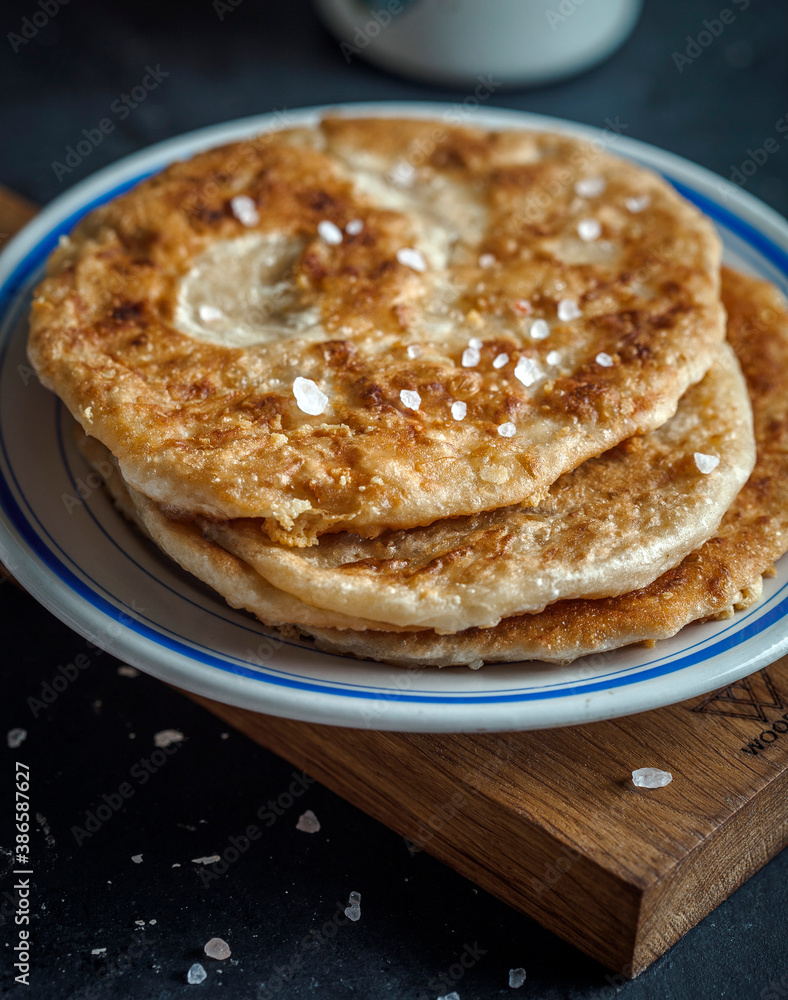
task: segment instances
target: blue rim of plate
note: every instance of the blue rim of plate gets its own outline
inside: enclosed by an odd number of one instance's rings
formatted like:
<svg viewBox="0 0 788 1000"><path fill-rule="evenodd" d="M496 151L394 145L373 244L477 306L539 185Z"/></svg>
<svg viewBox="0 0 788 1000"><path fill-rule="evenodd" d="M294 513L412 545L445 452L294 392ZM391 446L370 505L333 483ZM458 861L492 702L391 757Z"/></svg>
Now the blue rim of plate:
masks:
<svg viewBox="0 0 788 1000"><path fill-rule="evenodd" d="M577 682L572 681L511 691L475 694L464 691L434 693L413 688L402 690L319 681L197 649L182 636L170 638L162 634L161 627L146 625L128 605L124 611L89 587L46 545L17 502L4 477L0 475L0 508L16 533L44 567L90 607L149 642L204 665L259 682L347 698L438 704L471 705L536 701L582 695L632 685L681 671L738 647L788 615L788 596L778 602L788 583L769 598L767 611L762 603L735 618L735 623L721 630L717 642L697 642L682 655L660 658ZM70 231L80 218L97 206L126 191L175 157L164 155L160 164L125 179L122 183L105 187L100 195L85 201L41 234L0 285L0 321L6 325L0 344L0 367L2 371L16 325L7 320L23 301L26 287L62 234ZM752 224L664 169L663 176L688 200L772 264L783 278L788 280L788 252ZM220 131L237 130L237 137L252 133L270 117L263 115L177 137L127 158L127 162L190 139L196 149L203 148L201 141ZM44 211L56 217L61 203L118 170L117 163L100 171L63 195ZM673 155L625 138L623 155L636 159L638 147L685 164ZM750 196L736 189L737 196L747 200L783 228L785 224L777 215ZM14 472L7 451L4 426L0 425L0 450L8 470ZM594 136L599 130L566 122L571 132ZM692 163L692 169L720 187L724 181ZM539 127L539 116L513 113L514 120L534 122L527 127ZM311 117L326 109L310 108L297 112L303 117ZM364 105L365 113L377 113L382 105ZM4 251L3 257L13 250L20 237L15 237ZM41 529L56 548L58 544L41 525ZM506 114L505 108L488 111ZM348 106L352 114L361 106ZM741 626L760 612L756 620Z"/></svg>

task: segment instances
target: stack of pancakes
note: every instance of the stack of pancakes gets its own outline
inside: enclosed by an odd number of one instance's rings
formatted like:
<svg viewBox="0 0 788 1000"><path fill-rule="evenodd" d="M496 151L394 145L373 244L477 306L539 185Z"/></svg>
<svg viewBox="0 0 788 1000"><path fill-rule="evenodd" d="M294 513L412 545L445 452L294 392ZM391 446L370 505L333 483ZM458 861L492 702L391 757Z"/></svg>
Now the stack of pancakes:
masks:
<svg viewBox="0 0 788 1000"><path fill-rule="evenodd" d="M566 662L585 654L671 635L693 620L730 615L759 597L761 580L788 546L788 309L772 286L721 268L721 247L711 224L658 176L572 137L523 131L488 132L439 122L331 118L314 127L270 133L179 162L89 215L58 247L33 301L29 353L42 382L60 395L81 427L84 453L101 469L110 451L117 469L107 480L117 502L170 558L270 627L312 636L320 648L394 663L448 665L531 659Z"/></svg>

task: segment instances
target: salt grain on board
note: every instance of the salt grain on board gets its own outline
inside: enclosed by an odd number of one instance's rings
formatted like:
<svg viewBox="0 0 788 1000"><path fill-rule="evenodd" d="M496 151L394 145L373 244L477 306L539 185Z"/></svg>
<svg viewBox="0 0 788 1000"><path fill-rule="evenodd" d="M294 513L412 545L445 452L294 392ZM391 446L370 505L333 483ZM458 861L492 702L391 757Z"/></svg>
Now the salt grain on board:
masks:
<svg viewBox="0 0 788 1000"><path fill-rule="evenodd" d="M143 859L143 855L142 854L138 854L133 856L132 855L131 859L134 863L138 864L142 863Z"/></svg>
<svg viewBox="0 0 788 1000"><path fill-rule="evenodd" d="M312 810L307 810L299 816L296 826L296 829L302 832L313 834L319 832L321 828L319 821Z"/></svg>
<svg viewBox="0 0 788 1000"><path fill-rule="evenodd" d="M655 788L664 787L672 781L672 774L652 767L646 767L638 769L632 771L632 780L634 785L638 787L649 788Z"/></svg>
<svg viewBox="0 0 788 1000"><path fill-rule="evenodd" d="M174 729L167 729L157 732L154 736L154 743L157 748L164 748L181 742L185 739L184 735L181 731Z"/></svg>
<svg viewBox="0 0 788 1000"><path fill-rule="evenodd" d="M361 914L360 910L361 894L353 890L349 895L348 906L343 910L348 919L355 922L359 920Z"/></svg>
<svg viewBox="0 0 788 1000"><path fill-rule="evenodd" d="M199 963L194 963L189 969L187 975L187 982L192 985L197 984L201 984L207 978L207 974L203 966Z"/></svg>
<svg viewBox="0 0 788 1000"><path fill-rule="evenodd" d="M12 749L18 748L27 737L27 731L22 728L14 728L7 732L7 746Z"/></svg>
<svg viewBox="0 0 788 1000"><path fill-rule="evenodd" d="M191 859L192 863L207 865L213 864L218 862L221 860L220 856L215 854L216 855L207 856Z"/></svg>
<svg viewBox="0 0 788 1000"><path fill-rule="evenodd" d="M526 971L522 968L518 968L509 970L509 986L512 988L520 988L525 983L526 977Z"/></svg>
<svg viewBox="0 0 788 1000"><path fill-rule="evenodd" d="M310 415L319 415L325 411L328 401L328 397L317 385L313 380L299 376L293 382L293 392L298 408Z"/></svg>
<svg viewBox="0 0 788 1000"><path fill-rule="evenodd" d="M204 951L207 956L216 960L221 961L227 959L231 954L231 950L227 942L220 938L214 937L207 942L204 946Z"/></svg>

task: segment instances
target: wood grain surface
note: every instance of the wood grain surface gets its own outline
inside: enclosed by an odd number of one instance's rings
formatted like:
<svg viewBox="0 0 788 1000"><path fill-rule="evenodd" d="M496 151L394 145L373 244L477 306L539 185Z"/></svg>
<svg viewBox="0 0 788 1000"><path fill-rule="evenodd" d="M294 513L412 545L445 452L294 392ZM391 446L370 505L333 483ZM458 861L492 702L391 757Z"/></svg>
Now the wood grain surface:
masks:
<svg viewBox="0 0 788 1000"><path fill-rule="evenodd" d="M313 725L259 714L191 695L194 700L260 744L276 752L406 838L414 850L424 850L626 977L637 975L788 843L788 656L759 673L708 696L629 718L563 729L480 735L408 734ZM36 213L32 205L0 187L0 240L5 240ZM674 780L662 789L635 788L630 771L646 765L671 771Z"/></svg>

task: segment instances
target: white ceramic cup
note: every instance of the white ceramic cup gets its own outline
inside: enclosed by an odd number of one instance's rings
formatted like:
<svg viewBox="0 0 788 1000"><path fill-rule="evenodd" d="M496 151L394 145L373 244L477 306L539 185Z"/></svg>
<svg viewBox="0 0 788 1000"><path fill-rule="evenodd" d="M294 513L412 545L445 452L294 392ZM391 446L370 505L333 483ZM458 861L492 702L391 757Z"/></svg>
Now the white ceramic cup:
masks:
<svg viewBox="0 0 788 1000"><path fill-rule="evenodd" d="M541 83L577 73L604 59L625 40L637 20L642 0L315 0L318 12L331 31L340 39L340 47L348 62L360 56L407 77L460 86L475 86L480 79L491 80L494 88Z"/></svg>

